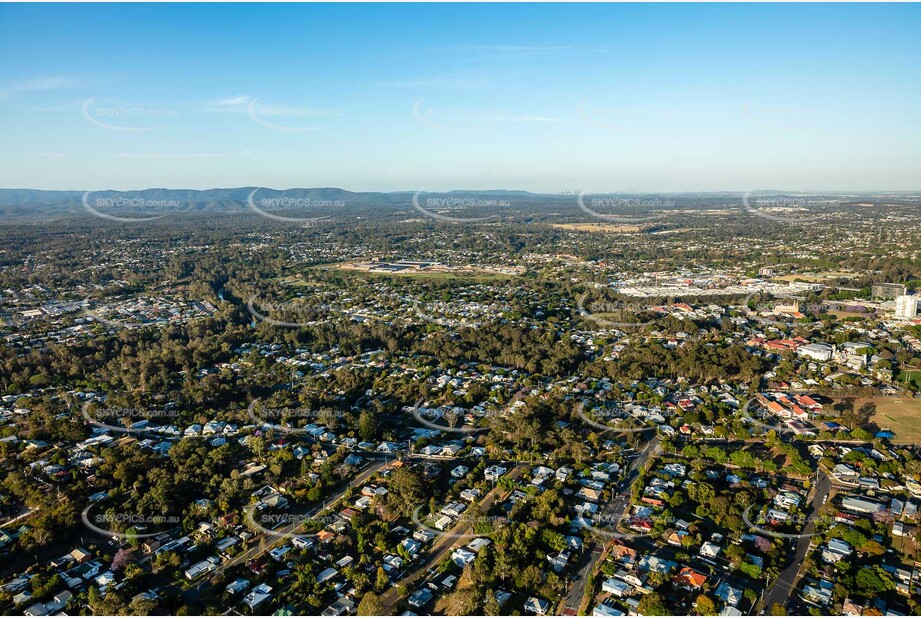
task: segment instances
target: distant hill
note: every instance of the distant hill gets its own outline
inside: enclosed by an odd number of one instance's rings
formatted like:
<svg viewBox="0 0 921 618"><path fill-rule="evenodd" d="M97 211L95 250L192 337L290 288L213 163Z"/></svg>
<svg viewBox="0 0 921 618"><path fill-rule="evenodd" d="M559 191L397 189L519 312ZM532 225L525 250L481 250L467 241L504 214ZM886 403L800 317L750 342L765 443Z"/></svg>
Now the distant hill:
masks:
<svg viewBox="0 0 921 618"><path fill-rule="evenodd" d="M108 198L119 197L149 201L178 201L191 204L209 204L213 205L234 203L243 206L250 194L257 187L239 187L237 188L221 188L202 190L155 188L131 191L98 190L91 193L92 198ZM32 204L80 204L86 191L58 191L23 189L0 189L0 206L10 206ZM333 200L352 199L358 196L378 197L384 199L393 194L379 193L371 193L359 194L335 188L306 188L285 190L285 195L298 198L307 198L313 200ZM271 193L271 190L261 189L257 196L261 197L263 191Z"/></svg>
<svg viewBox="0 0 921 618"><path fill-rule="evenodd" d="M382 212L412 210L414 192L354 192L332 187L300 188L280 190L251 187L236 187L201 190L156 188L132 191L99 190L87 195L85 191L58 191L27 189L0 189L0 214L6 217L58 216L72 214L87 214L83 202L85 197L90 206L110 214L134 216L168 213L234 213L248 210L247 200L256 188L255 206L266 211L293 216L310 216L309 211L380 208ZM573 206L577 196L575 192L555 194L540 194L516 190L491 189L474 191L462 190L423 193L420 201L432 197L508 202L512 210L523 206L566 207ZM741 194L737 192L705 192L615 193L593 194L593 196L630 197L643 199L665 198L671 201L665 205L655 204L654 209L701 208L738 203ZM769 190L760 190L752 193L759 195L793 195L797 193ZM643 210L643 200L636 208Z"/></svg>
<svg viewBox="0 0 921 618"><path fill-rule="evenodd" d="M201 190L154 188L132 191L99 190L92 192L86 197L91 206L102 200L117 200L110 203L110 209L137 212L160 212L168 210L172 212L232 212L247 208L247 199L257 187L239 187ZM259 188L253 200L259 205L260 200L283 197L301 204L310 204L326 202L338 202L345 205L395 205L411 207L413 192L353 192L337 188L322 187L278 190ZM25 189L0 189L0 210L8 214L30 215L29 214L70 212L82 207L85 191L60 191ZM487 191L455 191L436 193L440 196L469 197L481 200L490 199L507 200L513 197L541 200L548 197L521 191L491 190Z"/></svg>

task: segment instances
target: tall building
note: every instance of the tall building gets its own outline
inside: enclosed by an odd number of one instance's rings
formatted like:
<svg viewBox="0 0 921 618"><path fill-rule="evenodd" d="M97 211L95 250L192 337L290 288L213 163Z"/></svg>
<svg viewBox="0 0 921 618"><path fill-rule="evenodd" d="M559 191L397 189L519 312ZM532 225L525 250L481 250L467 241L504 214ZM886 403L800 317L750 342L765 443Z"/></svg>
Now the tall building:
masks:
<svg viewBox="0 0 921 618"><path fill-rule="evenodd" d="M890 283L879 283L873 285L872 290L873 299L884 300L890 300L906 294L907 289L904 284Z"/></svg>
<svg viewBox="0 0 921 618"><path fill-rule="evenodd" d="M918 317L918 301L921 296L900 295L896 299L895 318L912 319Z"/></svg>

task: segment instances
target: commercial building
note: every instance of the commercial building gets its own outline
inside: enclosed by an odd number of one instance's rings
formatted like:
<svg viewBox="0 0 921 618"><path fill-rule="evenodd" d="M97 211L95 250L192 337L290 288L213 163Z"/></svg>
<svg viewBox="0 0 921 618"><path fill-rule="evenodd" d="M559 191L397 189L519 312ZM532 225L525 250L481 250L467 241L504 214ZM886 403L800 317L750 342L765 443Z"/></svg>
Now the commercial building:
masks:
<svg viewBox="0 0 921 618"><path fill-rule="evenodd" d="M842 507L847 510L852 512L864 514L870 514L884 510L886 506L877 502L857 497L847 496L842 501Z"/></svg>
<svg viewBox="0 0 921 618"><path fill-rule="evenodd" d="M918 317L918 301L921 296L900 295L896 298L895 315L896 318L911 319Z"/></svg>
<svg viewBox="0 0 921 618"><path fill-rule="evenodd" d="M888 283L879 283L872 286L872 295L874 299L881 300L891 300L906 294L907 289L904 284Z"/></svg>
<svg viewBox="0 0 921 618"><path fill-rule="evenodd" d="M810 358L819 361L826 361L831 359L833 354L833 348L829 345L818 343L813 343L798 348L797 353L801 356Z"/></svg>

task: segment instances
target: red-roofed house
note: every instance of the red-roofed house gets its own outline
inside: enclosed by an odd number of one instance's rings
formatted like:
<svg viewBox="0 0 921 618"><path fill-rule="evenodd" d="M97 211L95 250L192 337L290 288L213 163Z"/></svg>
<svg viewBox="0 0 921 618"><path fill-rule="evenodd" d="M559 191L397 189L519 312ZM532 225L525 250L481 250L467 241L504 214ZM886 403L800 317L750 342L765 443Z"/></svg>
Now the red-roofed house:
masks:
<svg viewBox="0 0 921 618"><path fill-rule="evenodd" d="M672 580L675 585L690 590L694 590L702 588L707 581L707 576L697 572L689 567L683 567L676 576Z"/></svg>
<svg viewBox="0 0 921 618"><path fill-rule="evenodd" d="M823 406L808 395L801 395L796 397L796 399L799 404L805 408L812 410L819 410L823 409Z"/></svg>
<svg viewBox="0 0 921 618"><path fill-rule="evenodd" d="M797 405L793 404L791 408L792 416L798 420L805 421L809 419L809 413L804 410Z"/></svg>
<svg viewBox="0 0 921 618"><path fill-rule="evenodd" d="M779 417L785 418L789 418L790 414L788 410L778 403L773 401L769 402L767 407L770 412Z"/></svg>

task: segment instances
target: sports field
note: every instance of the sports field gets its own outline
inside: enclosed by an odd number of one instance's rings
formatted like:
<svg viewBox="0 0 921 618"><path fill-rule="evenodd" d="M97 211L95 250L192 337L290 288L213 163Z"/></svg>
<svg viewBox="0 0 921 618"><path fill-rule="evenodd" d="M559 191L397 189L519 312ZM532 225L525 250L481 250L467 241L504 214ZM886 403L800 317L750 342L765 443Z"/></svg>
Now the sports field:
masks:
<svg viewBox="0 0 921 618"><path fill-rule="evenodd" d="M907 382L915 385L921 387L921 370L904 370L900 370L895 380L900 384Z"/></svg>
<svg viewBox="0 0 921 618"><path fill-rule="evenodd" d="M881 429L888 429L895 433L894 442L918 444L921 440L921 399L901 398L885 398L880 397L872 399L856 399L853 406L858 409L867 402L873 402L876 406L876 412L870 420Z"/></svg>
<svg viewBox="0 0 921 618"><path fill-rule="evenodd" d="M568 224L552 224L552 227L573 231L607 233L634 233L642 230L643 228L637 225L614 224L606 223L570 223Z"/></svg>

